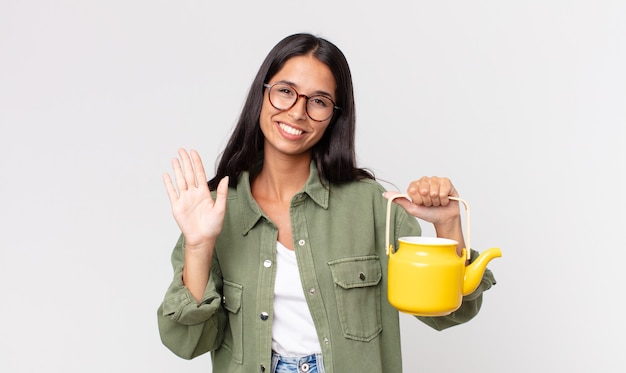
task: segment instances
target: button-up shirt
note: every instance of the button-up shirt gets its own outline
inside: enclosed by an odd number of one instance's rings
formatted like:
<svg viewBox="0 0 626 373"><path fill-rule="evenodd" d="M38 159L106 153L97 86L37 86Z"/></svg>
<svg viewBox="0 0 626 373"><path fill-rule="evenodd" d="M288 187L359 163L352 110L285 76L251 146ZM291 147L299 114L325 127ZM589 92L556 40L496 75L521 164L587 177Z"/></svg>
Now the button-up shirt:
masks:
<svg viewBox="0 0 626 373"><path fill-rule="evenodd" d="M311 162L310 175L303 189L293 197L290 207L293 240L303 289L322 349L324 365L326 373L367 372L402 373L400 339L399 314L387 301L387 258L385 244L385 230L387 201L382 195L384 188L374 180L367 179L337 185L321 182L315 165ZM270 372L271 358L274 283L276 272L276 245L278 229L259 207L251 194L249 173L242 173L235 188L230 188L226 204L227 208L222 231L216 241L209 282L201 302L197 303L183 283L184 239L181 235L172 255L174 278L158 311L159 330L163 343L178 356L190 359L211 350L214 372ZM482 293L496 283L490 271L486 270L478 289L465 297L460 308L449 316L416 318L438 330L466 322L477 314L482 302ZM390 220L392 243L399 237L420 235L421 231L416 219L394 203Z"/></svg>

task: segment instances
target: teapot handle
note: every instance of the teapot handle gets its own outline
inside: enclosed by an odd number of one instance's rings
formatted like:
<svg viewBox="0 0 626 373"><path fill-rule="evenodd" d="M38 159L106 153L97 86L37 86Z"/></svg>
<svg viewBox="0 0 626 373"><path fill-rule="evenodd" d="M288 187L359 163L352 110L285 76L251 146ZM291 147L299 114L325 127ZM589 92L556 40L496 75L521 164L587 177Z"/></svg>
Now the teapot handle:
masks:
<svg viewBox="0 0 626 373"><path fill-rule="evenodd" d="M387 205L386 220L385 246L386 254L389 256L392 251L393 253L393 248L389 241L390 227L390 222L391 206L394 199L402 197L411 200L411 198L406 194L397 194L388 199ZM471 255L470 251L471 246L470 241L470 209L468 203L464 200L458 197L448 196L449 199L459 201L464 205L466 213L466 231L465 240L466 246L465 250L466 260L470 260L469 259Z"/></svg>

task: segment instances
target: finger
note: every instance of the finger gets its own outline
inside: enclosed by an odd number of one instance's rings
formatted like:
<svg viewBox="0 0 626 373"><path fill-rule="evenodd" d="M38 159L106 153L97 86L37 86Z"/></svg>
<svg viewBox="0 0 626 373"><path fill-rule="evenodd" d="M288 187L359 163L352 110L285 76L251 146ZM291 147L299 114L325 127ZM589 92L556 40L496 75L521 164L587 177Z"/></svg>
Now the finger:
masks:
<svg viewBox="0 0 626 373"><path fill-rule="evenodd" d="M400 194L400 192L394 191L386 191L383 193L383 197L387 199L389 199L395 196Z"/></svg>
<svg viewBox="0 0 626 373"><path fill-rule="evenodd" d="M432 202L430 195L431 191L431 187L429 178L423 177L418 180L411 183L409 187L407 192L411 197L414 204L418 205L431 206Z"/></svg>
<svg viewBox="0 0 626 373"><path fill-rule="evenodd" d="M399 205L405 209L405 210L409 211L409 209L411 209L414 204L406 198L398 197L393 200L393 202Z"/></svg>
<svg viewBox="0 0 626 373"><path fill-rule="evenodd" d="M430 206L441 206L441 179L437 177L433 177L428 180L428 197L430 201Z"/></svg>
<svg viewBox="0 0 626 373"><path fill-rule="evenodd" d="M227 176L221 179L216 190L216 198L214 203L214 207L219 211L224 211L226 206L226 202L228 194L229 177Z"/></svg>
<svg viewBox="0 0 626 373"><path fill-rule="evenodd" d="M173 158L171 164L172 162L172 167L176 184L177 187L179 192L187 190L187 184L183 175L183 171L179 159L175 158Z"/></svg>
<svg viewBox="0 0 626 373"><path fill-rule="evenodd" d="M179 156L182 162L182 167L184 178L188 188L192 188L197 187L197 182L195 176L195 172L192 165L190 157L188 153L185 149L180 148L178 151Z"/></svg>
<svg viewBox="0 0 626 373"><path fill-rule="evenodd" d="M431 184L427 182L422 182L424 183L421 183L418 190L419 190L419 195L422 197L423 205L429 207L434 205L433 196L434 198L432 186Z"/></svg>
<svg viewBox="0 0 626 373"><path fill-rule="evenodd" d="M440 203L442 206L446 206L450 203L450 199L448 197L452 195L453 192L454 194L454 189L451 182L448 178L441 178L440 181L440 186L439 197Z"/></svg>
<svg viewBox="0 0 626 373"><path fill-rule="evenodd" d="M204 167L200 156L197 151L192 149L191 152L191 159L194 171L195 171L195 179L197 183L196 186L201 188L203 184L208 189L208 184L206 183L207 179Z"/></svg>
<svg viewBox="0 0 626 373"><path fill-rule="evenodd" d="M165 172L162 176L162 177L170 203L172 203L176 200L178 199L178 195L171 179L170 175L166 173Z"/></svg>

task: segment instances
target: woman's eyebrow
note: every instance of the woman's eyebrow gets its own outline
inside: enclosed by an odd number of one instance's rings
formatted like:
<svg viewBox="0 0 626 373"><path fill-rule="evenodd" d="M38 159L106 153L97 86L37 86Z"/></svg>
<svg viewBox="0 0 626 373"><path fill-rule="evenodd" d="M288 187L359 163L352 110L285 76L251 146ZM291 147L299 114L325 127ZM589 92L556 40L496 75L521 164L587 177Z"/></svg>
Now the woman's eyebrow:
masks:
<svg viewBox="0 0 626 373"><path fill-rule="evenodd" d="M331 98L334 96L327 92L322 90L318 90L311 93L312 94L307 94L307 96L312 97L310 96L321 95L326 96ZM274 84L279 83L286 84L292 86L297 89L300 89L296 83L286 80L282 80L274 83Z"/></svg>

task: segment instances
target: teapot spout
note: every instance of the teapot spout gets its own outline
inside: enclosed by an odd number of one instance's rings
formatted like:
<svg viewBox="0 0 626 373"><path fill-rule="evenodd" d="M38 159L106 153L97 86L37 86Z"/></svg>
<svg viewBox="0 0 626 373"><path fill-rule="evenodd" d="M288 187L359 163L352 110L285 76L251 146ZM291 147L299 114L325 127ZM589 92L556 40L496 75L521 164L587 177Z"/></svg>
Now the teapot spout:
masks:
<svg viewBox="0 0 626 373"><path fill-rule="evenodd" d="M501 250L498 248L491 248L481 253L470 265L465 267L465 276L463 286L463 295L468 295L476 289L480 283L488 263L493 259L502 256Z"/></svg>

